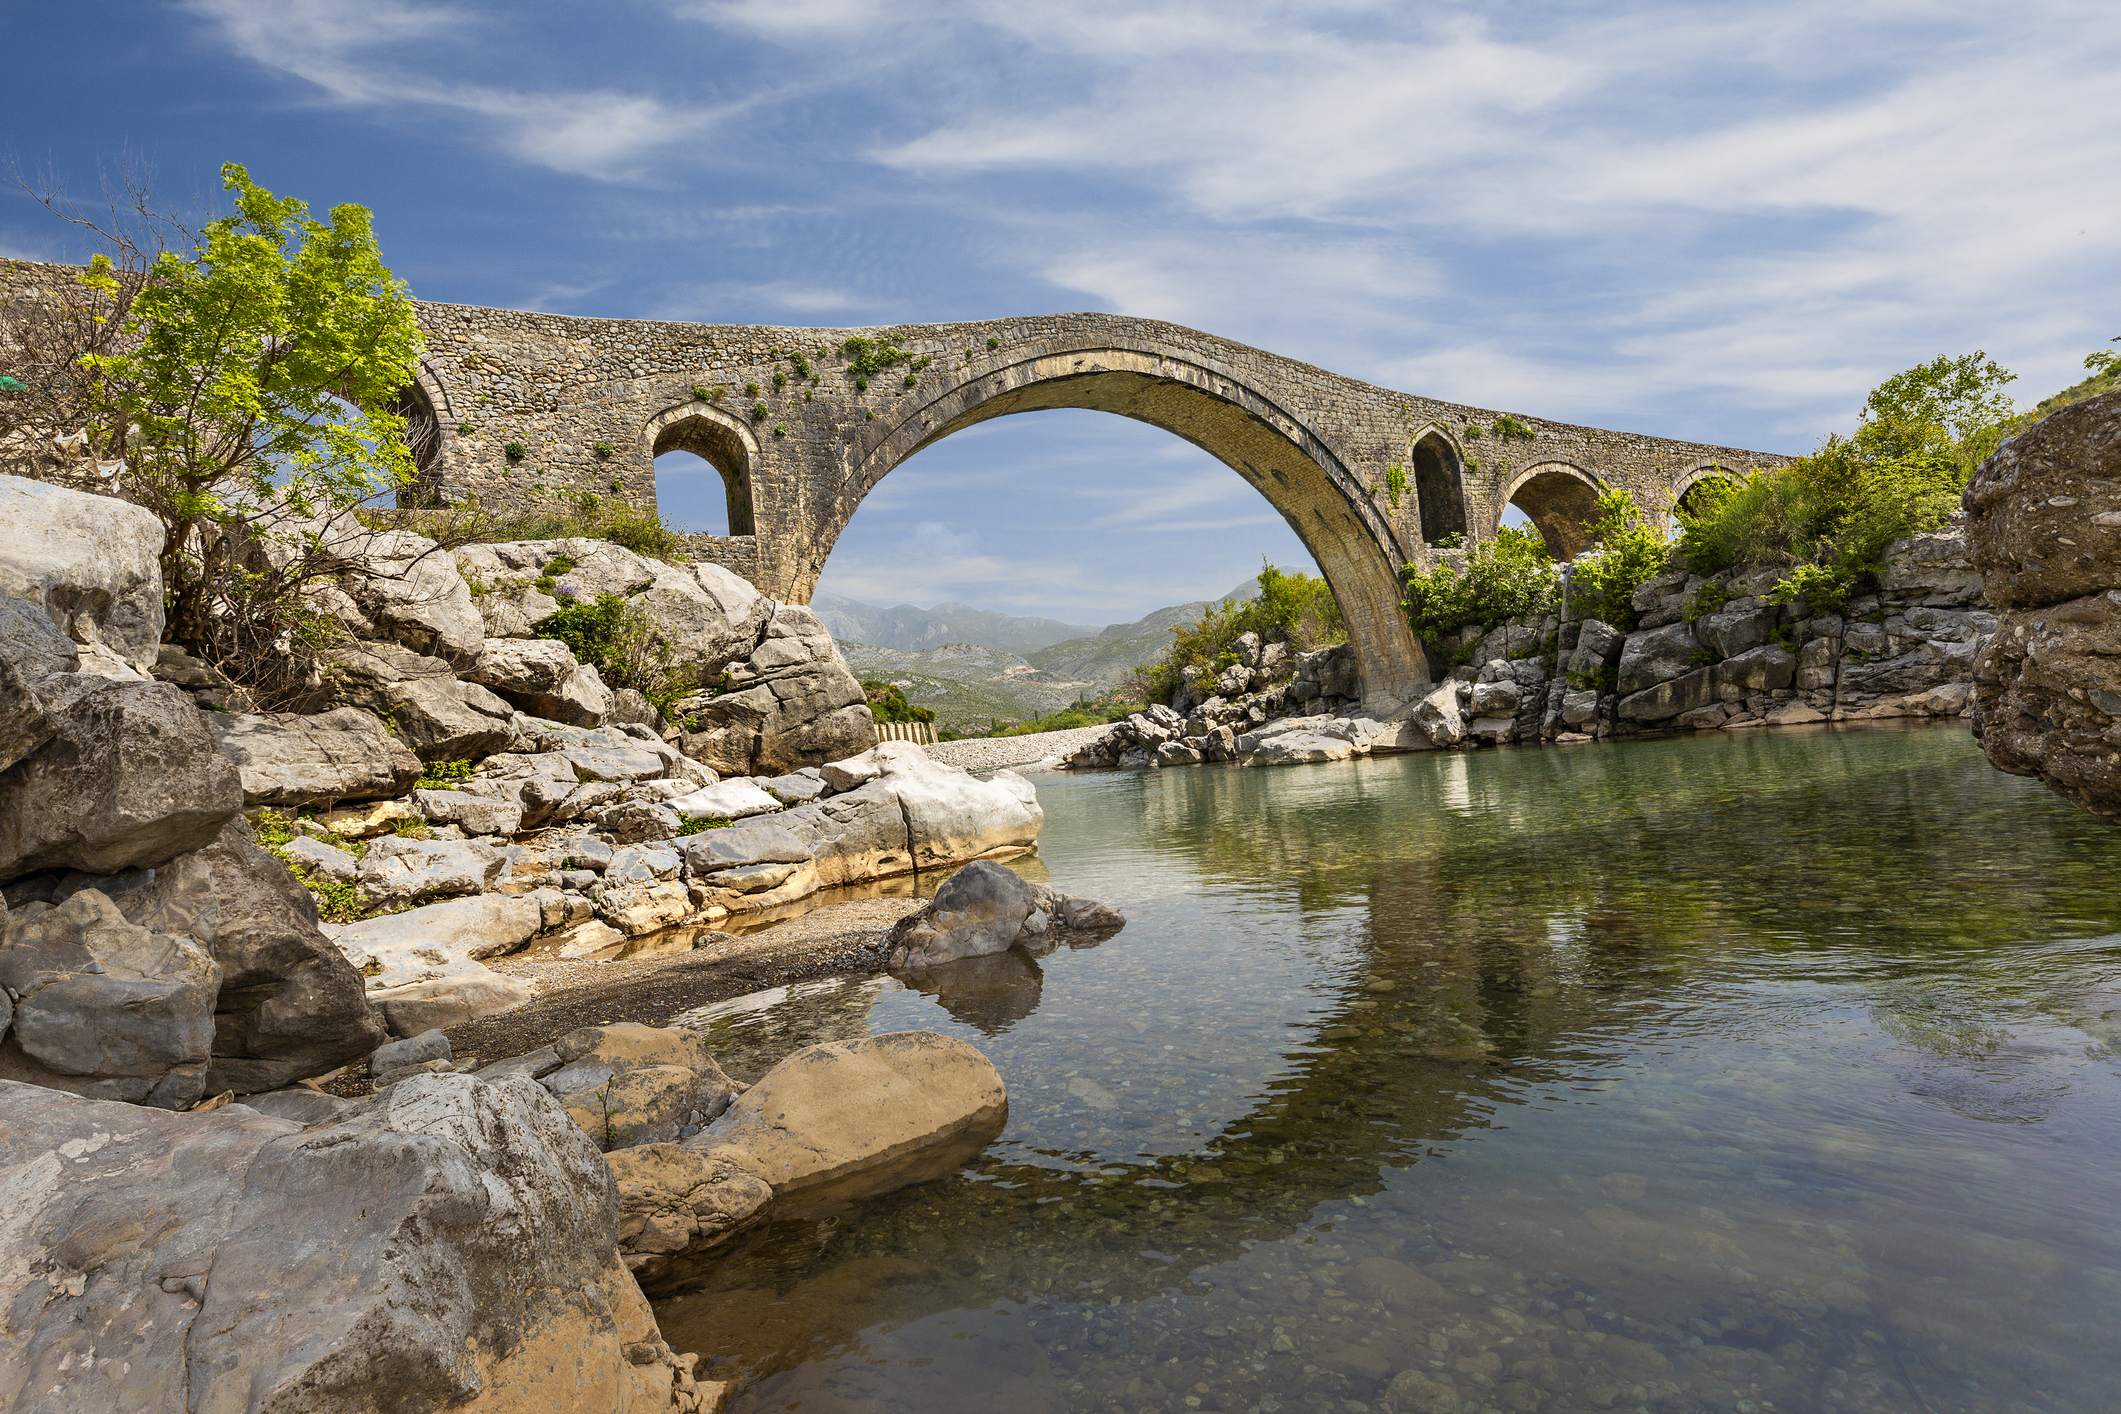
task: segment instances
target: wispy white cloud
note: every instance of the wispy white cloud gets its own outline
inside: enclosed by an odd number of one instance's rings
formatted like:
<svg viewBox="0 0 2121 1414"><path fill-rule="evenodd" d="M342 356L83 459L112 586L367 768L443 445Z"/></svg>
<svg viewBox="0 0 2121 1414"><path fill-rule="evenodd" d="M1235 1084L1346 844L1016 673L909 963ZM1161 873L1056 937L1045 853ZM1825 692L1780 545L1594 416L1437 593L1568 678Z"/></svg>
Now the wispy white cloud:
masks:
<svg viewBox="0 0 2121 1414"><path fill-rule="evenodd" d="M475 117L495 145L521 160L570 174L618 182L642 177L649 157L676 144L695 141L725 118L730 110L669 103L648 94L601 89L543 91L455 81L422 70L415 56L423 45L446 39L475 40L494 20L454 6L424 6L392 0L351 8L324 0L189 0L189 9L218 23L233 49L256 62L310 83L333 103L373 109L442 108Z"/></svg>

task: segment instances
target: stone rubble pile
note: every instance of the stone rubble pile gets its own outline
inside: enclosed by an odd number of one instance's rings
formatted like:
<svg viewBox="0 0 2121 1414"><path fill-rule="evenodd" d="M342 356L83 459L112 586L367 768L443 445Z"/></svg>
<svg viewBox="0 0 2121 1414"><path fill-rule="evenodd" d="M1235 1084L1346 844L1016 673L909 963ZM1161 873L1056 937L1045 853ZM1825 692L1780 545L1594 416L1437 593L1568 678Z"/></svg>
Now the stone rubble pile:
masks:
<svg viewBox="0 0 2121 1414"><path fill-rule="evenodd" d="M1740 729L1839 721L1967 715L1978 654L1997 629L1957 516L1947 527L1890 546L1878 593L1853 599L1842 614L1813 613L1803 601L1779 606L1766 597L1782 570L1733 571L1706 577L1676 571L1643 584L1633 600L1639 619L1632 633L1570 612L1467 629L1443 645L1454 662L1441 685L1381 716L1360 711L1356 662L1345 646L1292 656L1248 633L1240 641L1240 662L1211 682L1195 675L1170 705L1152 704L1071 753L1061 764L1071 769L1164 767L1221 761L1257 766L1305 764L1394 752L1619 738L1650 731Z"/></svg>

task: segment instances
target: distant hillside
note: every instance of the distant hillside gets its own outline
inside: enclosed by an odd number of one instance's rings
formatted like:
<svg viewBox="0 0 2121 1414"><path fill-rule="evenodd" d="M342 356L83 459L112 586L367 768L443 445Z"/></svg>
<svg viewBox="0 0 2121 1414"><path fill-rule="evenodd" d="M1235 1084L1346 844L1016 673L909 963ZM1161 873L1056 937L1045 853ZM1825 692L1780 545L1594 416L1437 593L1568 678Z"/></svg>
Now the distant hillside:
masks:
<svg viewBox="0 0 2121 1414"><path fill-rule="evenodd" d="M886 608L827 594L814 595L810 607L836 640L897 649L924 649L946 644L974 645L1020 654L1068 639L1099 632L1094 626L1073 625L1050 619L1014 616L946 602L929 611L907 604Z"/></svg>
<svg viewBox="0 0 2121 1414"><path fill-rule="evenodd" d="M986 730L996 721L1019 721L1048 715L1072 703L1087 688L1056 685L1016 654L967 643L953 643L925 649L897 649L841 640L839 649L858 678L898 683L911 703L935 711L938 726L961 732Z"/></svg>
<svg viewBox="0 0 2121 1414"><path fill-rule="evenodd" d="M1025 655L1028 663L1052 679L1089 683L1080 691L1095 696L1128 679L1135 667L1152 662L1169 646L1173 628L1197 621L1208 605L1234 599L1242 601L1258 597L1258 584L1255 577L1216 601L1200 601L1158 609L1134 622L1109 626L1099 633L1058 642Z"/></svg>

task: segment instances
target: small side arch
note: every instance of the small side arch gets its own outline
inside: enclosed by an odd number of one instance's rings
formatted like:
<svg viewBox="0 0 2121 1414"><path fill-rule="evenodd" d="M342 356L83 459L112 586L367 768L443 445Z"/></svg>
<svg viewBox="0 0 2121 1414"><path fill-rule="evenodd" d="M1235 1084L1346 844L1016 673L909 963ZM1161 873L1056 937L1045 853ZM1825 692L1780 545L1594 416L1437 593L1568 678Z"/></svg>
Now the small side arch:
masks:
<svg viewBox="0 0 2121 1414"><path fill-rule="evenodd" d="M676 450L689 452L714 466L726 485L729 536L755 535L753 499L754 474L762 453L754 435L739 419L707 402L694 400L663 411L647 421L642 437L651 462L657 455Z"/></svg>
<svg viewBox="0 0 2121 1414"><path fill-rule="evenodd" d="M1415 435L1407 456L1423 542L1431 546L1453 535L1464 537L1469 529L1463 480L1463 462L1456 445L1440 430L1432 426Z"/></svg>
<svg viewBox="0 0 2121 1414"><path fill-rule="evenodd" d="M1605 487L1595 476L1567 462L1542 462L1522 471L1507 484L1503 500L1523 512L1544 539L1549 553L1557 560L1570 560L1589 547L1599 515L1598 498Z"/></svg>
<svg viewBox="0 0 2121 1414"><path fill-rule="evenodd" d="M397 501L398 508L431 508L446 505L453 499L445 478L445 422L451 418L450 402L445 386L424 358L415 365L414 379L384 404L384 410L405 418L404 436L414 464L414 480L398 490Z"/></svg>
<svg viewBox="0 0 2121 1414"><path fill-rule="evenodd" d="M1687 468L1674 483L1671 502L1672 510L1698 511L1702 492L1705 487L1718 482L1735 486L1744 479L1745 472L1716 461L1706 461Z"/></svg>

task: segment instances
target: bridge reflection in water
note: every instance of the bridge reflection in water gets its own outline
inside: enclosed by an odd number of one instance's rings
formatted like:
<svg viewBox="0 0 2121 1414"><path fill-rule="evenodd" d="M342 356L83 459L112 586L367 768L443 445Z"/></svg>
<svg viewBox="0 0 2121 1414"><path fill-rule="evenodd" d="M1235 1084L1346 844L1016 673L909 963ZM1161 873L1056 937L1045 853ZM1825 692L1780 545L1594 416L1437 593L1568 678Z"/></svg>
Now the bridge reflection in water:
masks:
<svg viewBox="0 0 2121 1414"><path fill-rule="evenodd" d="M1069 888L1123 903L1135 921L1101 947L985 960L904 988L888 979L842 979L701 1018L733 1073L748 1076L807 1041L929 1024L981 1043L1012 1087L1010 1130L962 1174L832 1217L770 1228L658 1306L669 1339L752 1381L739 1408L808 1410L1375 1409L1402 1370L1400 1407L1480 1409L2096 1409L2121 1376L2103 1331L2121 1306L2121 1247L2107 1222L2110 1165L2121 1125L2110 1016L2121 1012L2120 838L2029 785L1988 771L1962 733L1940 729L1666 742L1608 750L1414 757L1291 771L1177 771L1047 784L1045 863Z"/></svg>

